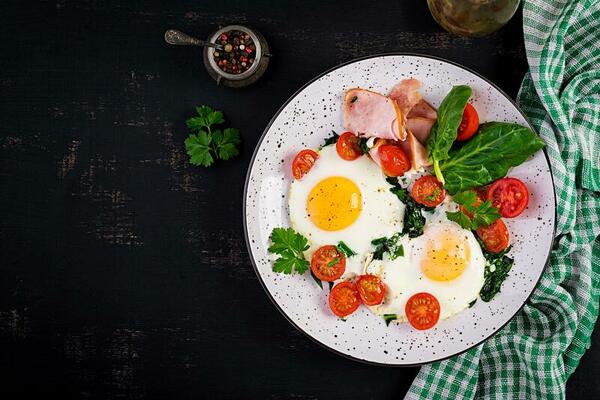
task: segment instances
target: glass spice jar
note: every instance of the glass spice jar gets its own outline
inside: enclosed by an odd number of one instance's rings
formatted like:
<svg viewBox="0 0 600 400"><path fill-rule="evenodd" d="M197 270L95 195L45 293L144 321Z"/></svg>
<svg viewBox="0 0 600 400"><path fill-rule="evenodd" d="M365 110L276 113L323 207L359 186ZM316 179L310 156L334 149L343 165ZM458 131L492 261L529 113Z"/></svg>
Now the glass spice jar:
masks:
<svg viewBox="0 0 600 400"><path fill-rule="evenodd" d="M497 30L507 23L512 17L518 8L520 0L427 0L428 6L433 17L439 25L449 32L462 36L483 36L491 33Z"/></svg>

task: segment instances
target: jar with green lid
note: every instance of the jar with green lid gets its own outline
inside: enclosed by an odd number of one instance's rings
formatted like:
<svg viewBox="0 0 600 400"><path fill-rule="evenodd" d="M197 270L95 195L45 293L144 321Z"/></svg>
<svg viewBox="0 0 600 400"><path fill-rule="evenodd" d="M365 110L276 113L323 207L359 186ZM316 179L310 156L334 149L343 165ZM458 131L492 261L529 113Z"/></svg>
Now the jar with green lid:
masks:
<svg viewBox="0 0 600 400"><path fill-rule="evenodd" d="M519 0L427 0L430 11L436 22L449 32L463 36L483 36L491 33L497 30L508 22L513 16L519 5Z"/></svg>

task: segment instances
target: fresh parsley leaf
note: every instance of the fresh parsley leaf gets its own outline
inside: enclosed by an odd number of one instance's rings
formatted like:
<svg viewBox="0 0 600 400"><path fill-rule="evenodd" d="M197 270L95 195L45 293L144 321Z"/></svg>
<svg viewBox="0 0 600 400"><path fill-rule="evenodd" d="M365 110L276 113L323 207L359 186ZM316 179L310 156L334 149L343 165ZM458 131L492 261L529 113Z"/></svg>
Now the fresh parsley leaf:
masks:
<svg viewBox="0 0 600 400"><path fill-rule="evenodd" d="M234 128L227 128L222 131L219 129L213 130L212 126L224 123L223 112L214 110L209 106L200 106L196 108L197 115L186 120L186 124L192 132L184 142L187 154L190 156L190 164L207 167L213 164L215 159L227 160L238 155L241 141L238 130Z"/></svg>
<svg viewBox="0 0 600 400"><path fill-rule="evenodd" d="M214 160L210 152L211 138L205 131L200 131L195 135L191 134L184 142L187 153L190 157L190 163L194 165L198 165L206 167L211 166Z"/></svg>
<svg viewBox="0 0 600 400"><path fill-rule="evenodd" d="M273 265L273 272L282 272L286 274L291 274L294 270L301 275L309 269L309 263L304 257L304 251L309 249L308 241L304 236L296 232L291 228L274 228L270 236L271 245L268 249L269 252L280 255Z"/></svg>
<svg viewBox="0 0 600 400"><path fill-rule="evenodd" d="M398 319L397 314L384 314L383 317L387 327L388 325L393 321Z"/></svg>
<svg viewBox="0 0 600 400"><path fill-rule="evenodd" d="M469 231L472 227L472 222L468 216L461 211L457 211L455 212L446 212L447 218L451 221L455 222L459 225L464 229L469 229Z"/></svg>
<svg viewBox="0 0 600 400"><path fill-rule="evenodd" d="M461 210L454 212L446 212L448 219L457 223L463 228L475 230L482 226L487 226L491 224L501 217L499 210L493 206L491 200L488 200L476 206L477 200L477 194L473 191L466 191L464 192L459 192L453 196L453 200L464 208L468 213L472 215L472 219Z"/></svg>
<svg viewBox="0 0 600 400"><path fill-rule="evenodd" d="M355 252L351 249L342 241L341 240L338 244L338 251L340 251L346 255L346 257L351 257L357 254L356 252Z"/></svg>
<svg viewBox="0 0 600 400"><path fill-rule="evenodd" d="M332 144L336 144L339 137L339 135L334 131L332 131L332 136L331 136L328 138L326 138L322 147L324 147Z"/></svg>

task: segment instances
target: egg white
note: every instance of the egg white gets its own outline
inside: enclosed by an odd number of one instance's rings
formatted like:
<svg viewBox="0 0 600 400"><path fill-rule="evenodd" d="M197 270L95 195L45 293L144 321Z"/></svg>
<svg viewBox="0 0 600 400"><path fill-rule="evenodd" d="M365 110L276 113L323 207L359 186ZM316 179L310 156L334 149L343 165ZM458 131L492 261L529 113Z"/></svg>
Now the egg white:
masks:
<svg viewBox="0 0 600 400"><path fill-rule="evenodd" d="M310 248L304 253L309 261L315 250L324 245L337 245L341 240L358 254L346 259L346 271L341 279L350 278L362 273L367 256L374 250L370 240L384 236L388 237L402 230L405 205L395 195L390 192L391 185L387 183L380 167L367 156L362 156L352 161L343 160L337 153L335 146L326 146L319 152L319 156L312 168L301 180L295 180L291 183L289 195L289 215L293 229L305 236L309 241ZM306 207L309 194L313 187L324 179L337 176L347 178L356 184L361 191L362 199L362 211L354 223L343 229L335 231L327 231L319 228L309 218Z"/></svg>
<svg viewBox="0 0 600 400"><path fill-rule="evenodd" d="M484 282L485 259L479 244L471 231L462 228L457 224L447 219L446 211L455 209L456 205L448 199L431 213L423 212L426 219L423 235L412 239L405 236L401 238L404 249L404 256L391 261L386 254L382 260L374 260L365 266L365 272L380 277L386 286L386 297L381 305L370 307L371 311L378 315L389 314L396 314L399 321L406 321L405 307L407 300L413 295L420 292L426 292L435 296L440 304L440 318L445 319L469 307L470 303L477 299ZM426 245L429 240L435 240L443 230L449 230L455 234L464 237L464 242L470 247L470 258L463 273L455 279L448 281L433 281L423 274L421 267L422 258L426 255Z"/></svg>

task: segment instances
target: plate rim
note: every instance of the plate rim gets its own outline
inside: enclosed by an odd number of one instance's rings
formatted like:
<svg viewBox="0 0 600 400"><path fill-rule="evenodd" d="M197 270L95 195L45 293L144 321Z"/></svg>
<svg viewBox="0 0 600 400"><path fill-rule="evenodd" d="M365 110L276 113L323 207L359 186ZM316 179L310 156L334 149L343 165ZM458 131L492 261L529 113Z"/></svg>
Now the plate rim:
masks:
<svg viewBox="0 0 600 400"><path fill-rule="evenodd" d="M347 359L368 365L394 368L417 367L445 360L467 352L488 340L504 328L522 309L529 300L537 288L544 273L549 263L552 250L552 246L550 246L544 265L531 292L519 307L509 319L486 337L462 351L430 361L406 364L390 363L385 363L363 359L337 350L320 341L298 326L284 311L269 291L259 271L255 261L249 239L247 221L247 201L248 187L252 170L260 147L272 125L287 105L307 87L322 77L347 65L365 60L390 56L410 56L445 62L467 71L482 79L501 93L515 108L522 116L531 130L540 136L530 123L529 119L513 99L492 81L481 74L459 63L441 57L412 52L387 52L355 58L336 65L315 76L304 84L288 97L271 118L260 137L254 149L249 163L244 185L242 213L244 236L249 257L255 273L263 289L272 303L279 312L292 326L313 342L330 351ZM554 215L552 231L553 241L556 236L557 223L556 190L550 159L545 146L542 150L549 168L553 194L553 205Z"/></svg>

